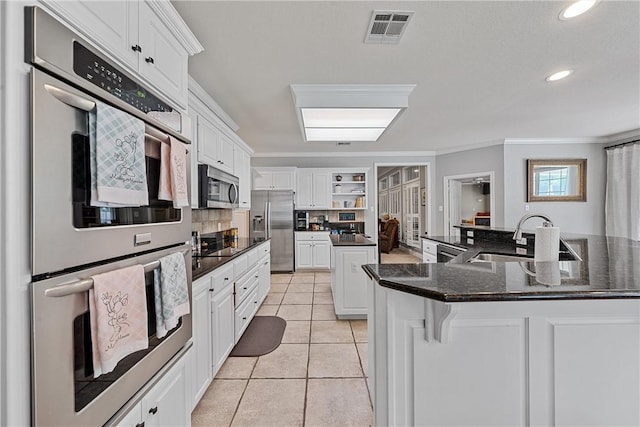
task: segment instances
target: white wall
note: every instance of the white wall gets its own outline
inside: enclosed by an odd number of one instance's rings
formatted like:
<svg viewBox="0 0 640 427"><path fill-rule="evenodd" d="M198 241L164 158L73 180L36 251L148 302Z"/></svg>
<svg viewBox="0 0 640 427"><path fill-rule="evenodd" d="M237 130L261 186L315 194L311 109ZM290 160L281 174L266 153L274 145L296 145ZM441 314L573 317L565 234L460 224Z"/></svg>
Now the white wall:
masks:
<svg viewBox="0 0 640 427"><path fill-rule="evenodd" d="M492 226L502 227L504 223L504 176L509 176L504 173L504 155L502 142L495 142L498 145L447 154L437 155L435 166L435 181L432 187L435 193L436 209L435 224L431 225L435 231L432 235L439 236L444 235L444 213L439 208L444 205L444 177L466 174L495 171L495 182L491 182L491 190L495 198L495 215L492 211Z"/></svg>
<svg viewBox="0 0 640 427"><path fill-rule="evenodd" d="M472 220L477 212L486 212L490 211L490 194L484 195L483 192L483 188L482 184L463 184L461 193L462 197L461 204L461 219Z"/></svg>
<svg viewBox="0 0 640 427"><path fill-rule="evenodd" d="M515 228L518 221L525 213L541 213L550 217L555 225L560 227L561 232L604 235L605 231L604 206L606 182L606 154L604 148L605 144L593 143L565 143L549 141L537 144L512 144L507 139L504 149L504 176L509 178L504 182L504 226L508 228ZM587 158L587 202L529 202L529 211L525 210L527 191L527 159L544 159L548 158ZM533 219L524 227L533 229L537 223Z"/></svg>

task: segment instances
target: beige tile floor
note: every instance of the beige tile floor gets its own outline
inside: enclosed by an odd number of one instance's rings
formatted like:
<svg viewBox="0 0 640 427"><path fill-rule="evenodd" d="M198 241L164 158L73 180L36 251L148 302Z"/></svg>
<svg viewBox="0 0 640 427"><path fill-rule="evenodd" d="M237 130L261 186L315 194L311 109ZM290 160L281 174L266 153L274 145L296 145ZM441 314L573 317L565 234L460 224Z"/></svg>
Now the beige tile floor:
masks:
<svg viewBox="0 0 640 427"><path fill-rule="evenodd" d="M192 426L372 426L372 408L366 381L367 369L367 320L338 320L335 315L330 284L330 274L326 272L302 272L293 274L275 274L271 276L271 292L256 315L277 315L287 320L287 326L280 346L271 353L258 357L229 357L192 414Z"/></svg>

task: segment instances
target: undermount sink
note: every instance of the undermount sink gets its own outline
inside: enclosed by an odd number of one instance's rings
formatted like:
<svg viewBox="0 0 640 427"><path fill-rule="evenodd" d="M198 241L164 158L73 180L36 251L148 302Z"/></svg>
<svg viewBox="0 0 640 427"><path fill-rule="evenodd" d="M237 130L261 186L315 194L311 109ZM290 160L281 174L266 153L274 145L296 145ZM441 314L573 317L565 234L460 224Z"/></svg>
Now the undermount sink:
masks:
<svg viewBox="0 0 640 427"><path fill-rule="evenodd" d="M479 253L467 260L467 262L529 262L534 261L533 255L529 255L507 254L491 252L479 252ZM559 261L581 261L581 259L571 250L565 245L566 250L559 250Z"/></svg>
<svg viewBox="0 0 640 427"><path fill-rule="evenodd" d="M532 261L534 260L532 256L520 255L515 255L517 254L510 255L495 253L481 252L476 255L468 260L466 262L521 262Z"/></svg>

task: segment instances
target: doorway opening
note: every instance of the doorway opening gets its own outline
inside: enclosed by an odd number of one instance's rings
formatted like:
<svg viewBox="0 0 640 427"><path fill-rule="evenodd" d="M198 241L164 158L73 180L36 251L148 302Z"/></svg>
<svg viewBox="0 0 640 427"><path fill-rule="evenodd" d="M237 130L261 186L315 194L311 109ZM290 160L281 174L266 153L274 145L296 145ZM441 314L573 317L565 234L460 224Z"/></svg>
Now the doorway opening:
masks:
<svg viewBox="0 0 640 427"><path fill-rule="evenodd" d="M445 235L459 237L461 230L455 226L466 225L492 227L495 223L495 195L492 187L495 182L495 171L490 171L444 177L444 229Z"/></svg>
<svg viewBox="0 0 640 427"><path fill-rule="evenodd" d="M380 263L398 263L419 262L421 258L421 244L420 237L431 232L431 195L430 164L426 162L411 163L376 164L376 192L376 216L378 223L377 234L380 257Z"/></svg>

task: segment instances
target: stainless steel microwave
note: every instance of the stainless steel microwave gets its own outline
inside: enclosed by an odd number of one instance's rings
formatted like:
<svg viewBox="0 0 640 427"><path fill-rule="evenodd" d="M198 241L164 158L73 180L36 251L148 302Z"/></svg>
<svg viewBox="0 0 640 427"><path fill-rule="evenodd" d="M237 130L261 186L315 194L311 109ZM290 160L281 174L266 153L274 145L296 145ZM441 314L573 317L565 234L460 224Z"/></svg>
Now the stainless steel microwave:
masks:
<svg viewBox="0 0 640 427"><path fill-rule="evenodd" d="M200 164L198 168L199 177L198 181L199 185L198 191L199 195L199 208L235 208L239 207L238 194L239 179L237 177L208 165Z"/></svg>

